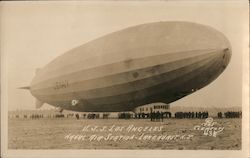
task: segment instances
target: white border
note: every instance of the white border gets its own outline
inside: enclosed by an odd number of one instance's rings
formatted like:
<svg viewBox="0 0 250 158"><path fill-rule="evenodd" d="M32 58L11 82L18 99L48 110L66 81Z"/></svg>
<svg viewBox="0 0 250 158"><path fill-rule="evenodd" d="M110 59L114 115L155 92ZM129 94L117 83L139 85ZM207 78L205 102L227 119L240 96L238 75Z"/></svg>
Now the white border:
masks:
<svg viewBox="0 0 250 158"><path fill-rule="evenodd" d="M245 47L249 42L249 37L250 36L246 35L242 44L245 50L243 53L243 80L242 97L243 104L242 109L243 113L242 124L242 150L219 150L215 151L201 150L9 150L7 142L8 142L8 129L5 127L8 127L8 118L7 114L8 110L6 106L2 105L8 105L7 94L7 84L8 80L5 77L8 72L6 70L7 65L6 60L6 56L1 52L1 48L0 46L1 58L1 121L1 147L2 151L1 155L5 158L19 157L20 158L30 158L37 157L35 158L50 157L58 157L62 158L71 157L100 157L104 158L121 157L127 158L125 157L165 157L169 156L173 157L193 157L197 158L204 157L225 157L229 158L242 157L246 158L249 157L249 47ZM6 4L17 3L47 3L56 4L59 2L43 2L3 2L2 5ZM120 3L153 3L163 3L161 2L151 2L128 1L124 1ZM80 2L74 1L68 2L64 1L59 3L65 3L75 5ZM96 1L92 2L88 1L84 1L84 3L100 3L100 1ZM1 46L3 46L4 42L0 41ZM249 25L248 18L245 23ZM248 5L248 1L244 1L244 2ZM200 3L200 1L195 1L196 3ZM212 1L213 3L217 3L216 1ZM245 31L249 32L249 29Z"/></svg>

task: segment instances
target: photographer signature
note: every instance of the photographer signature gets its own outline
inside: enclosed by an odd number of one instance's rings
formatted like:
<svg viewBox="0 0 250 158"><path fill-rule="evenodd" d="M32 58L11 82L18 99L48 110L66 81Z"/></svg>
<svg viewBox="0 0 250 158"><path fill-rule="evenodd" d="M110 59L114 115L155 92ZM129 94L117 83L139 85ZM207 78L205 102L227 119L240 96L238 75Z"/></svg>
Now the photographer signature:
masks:
<svg viewBox="0 0 250 158"><path fill-rule="evenodd" d="M198 125L194 126L194 130L196 130L203 131L203 135L207 136L211 136L215 137L224 130L224 127L220 126L214 126L217 125L217 122L215 122L214 123L213 118L209 117L211 118L207 118L205 121L205 123L203 123L200 125Z"/></svg>

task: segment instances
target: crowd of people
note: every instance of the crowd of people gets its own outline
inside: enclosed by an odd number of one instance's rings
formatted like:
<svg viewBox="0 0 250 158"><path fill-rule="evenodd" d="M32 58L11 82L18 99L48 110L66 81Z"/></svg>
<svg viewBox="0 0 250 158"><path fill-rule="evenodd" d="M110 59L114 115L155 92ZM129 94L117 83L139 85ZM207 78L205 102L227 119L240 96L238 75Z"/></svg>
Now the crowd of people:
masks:
<svg viewBox="0 0 250 158"><path fill-rule="evenodd" d="M121 119L149 119L152 121L157 121L170 118L183 119L204 119L209 117L209 113L207 111L193 112L175 112L173 116L171 112L161 112L157 111L159 112L142 113L138 113L124 112L118 113L116 118ZM62 114L64 113L50 114L39 114L35 113L37 114L25 114L21 115L17 114L16 115L12 115L11 118L18 118L31 119L52 118L66 118L87 119L108 119L110 115L109 113L102 113L104 114L96 113L83 113L85 114L74 113ZM217 118L241 118L242 116L242 112L240 111L229 111L225 112L218 112L217 114Z"/></svg>
<svg viewBox="0 0 250 158"><path fill-rule="evenodd" d="M124 113L118 113L118 118L121 119L129 119L133 118L133 114L126 112L122 112Z"/></svg>
<svg viewBox="0 0 250 158"><path fill-rule="evenodd" d="M209 116L209 114L206 110L206 112L204 111L202 112L176 112L175 114L175 118L181 119L188 118L197 118L201 119L208 118Z"/></svg>
<svg viewBox="0 0 250 158"><path fill-rule="evenodd" d="M241 118L242 116L242 112L240 111L235 112L233 111L228 111L224 113L224 117L227 118ZM217 115L218 118L223 118L223 113L222 112L218 112Z"/></svg>
<svg viewBox="0 0 250 158"><path fill-rule="evenodd" d="M150 121L155 121L162 120L164 118L171 118L172 116L171 112L162 112L156 111L158 112L143 113L135 113L134 116L135 119L146 119L150 118L152 120Z"/></svg>

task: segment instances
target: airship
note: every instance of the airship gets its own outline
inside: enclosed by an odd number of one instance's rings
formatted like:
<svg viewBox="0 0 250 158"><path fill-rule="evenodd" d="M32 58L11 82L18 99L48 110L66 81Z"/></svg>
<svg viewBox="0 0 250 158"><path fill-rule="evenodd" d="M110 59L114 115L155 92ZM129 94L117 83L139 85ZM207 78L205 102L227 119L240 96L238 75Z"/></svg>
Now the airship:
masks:
<svg viewBox="0 0 250 158"><path fill-rule="evenodd" d="M31 93L37 100L36 106L39 108L45 103L49 104L62 109L83 112L108 112L131 111L137 107L142 105L159 102L169 104L195 92L211 83L226 69L231 57L231 48L230 43L222 33L209 26L190 22L178 21L168 21L164 22L157 22L142 24L126 28L106 35L86 43L70 50L53 60L38 71L29 86L24 88L29 89Z"/></svg>

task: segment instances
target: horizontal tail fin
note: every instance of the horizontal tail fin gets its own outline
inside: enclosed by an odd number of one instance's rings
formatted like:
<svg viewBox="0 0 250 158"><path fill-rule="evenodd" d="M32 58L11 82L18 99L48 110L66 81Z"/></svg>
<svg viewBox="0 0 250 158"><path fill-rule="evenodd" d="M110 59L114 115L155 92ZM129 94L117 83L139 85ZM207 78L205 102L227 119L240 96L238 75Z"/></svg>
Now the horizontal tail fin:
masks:
<svg viewBox="0 0 250 158"><path fill-rule="evenodd" d="M36 107L36 109L38 109L42 107L44 103L45 102L39 101L41 100L36 99L35 103ZM31 90L30 89L30 87L28 86L24 86L26 87L19 87L19 89Z"/></svg>
<svg viewBox="0 0 250 158"><path fill-rule="evenodd" d="M19 89L31 90L30 89L30 87L28 86L24 86L26 87L19 87Z"/></svg>
<svg viewBox="0 0 250 158"><path fill-rule="evenodd" d="M37 109L41 108L44 103L45 102L39 101L41 100L36 99L36 109Z"/></svg>

